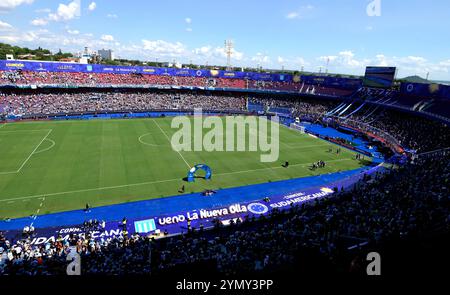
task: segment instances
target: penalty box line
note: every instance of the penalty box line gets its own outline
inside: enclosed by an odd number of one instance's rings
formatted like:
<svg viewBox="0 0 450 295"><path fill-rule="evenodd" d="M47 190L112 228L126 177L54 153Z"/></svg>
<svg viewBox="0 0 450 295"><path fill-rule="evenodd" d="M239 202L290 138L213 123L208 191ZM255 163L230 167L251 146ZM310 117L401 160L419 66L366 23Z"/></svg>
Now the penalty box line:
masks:
<svg viewBox="0 0 450 295"><path fill-rule="evenodd" d="M128 187L142 186L152 184L163 183L167 182L180 181L180 178L172 178L174 179L158 180L154 181L137 183L121 185L95 188L77 190L61 192L53 193L42 194L38 195L21 197L5 199L0 199L0 203L3 202L8 202L12 201L21 200L33 199L37 198L57 196L70 194L104 190L116 189ZM235 171L231 172L217 173L214 175L229 175L260 171L266 170L287 169L283 167L277 166L275 167L267 167L255 169L247 170ZM343 159L338 159L334 160L326 161L326 163L334 162L347 161L353 161L353 158L345 158ZM309 163L300 163L296 164L289 164L290 167L296 166L305 167L312 165Z"/></svg>
<svg viewBox="0 0 450 295"><path fill-rule="evenodd" d="M48 130L47 134L46 134L38 144L29 155L21 165L18 169L17 171L4 172L0 172L0 175L5 174L14 174L19 173L26 164L37 150L40 146L47 138L53 130L54 129L44 129L40 130L22 130L25 131L43 131ZM15 131L1 131L0 134L4 132L17 132Z"/></svg>

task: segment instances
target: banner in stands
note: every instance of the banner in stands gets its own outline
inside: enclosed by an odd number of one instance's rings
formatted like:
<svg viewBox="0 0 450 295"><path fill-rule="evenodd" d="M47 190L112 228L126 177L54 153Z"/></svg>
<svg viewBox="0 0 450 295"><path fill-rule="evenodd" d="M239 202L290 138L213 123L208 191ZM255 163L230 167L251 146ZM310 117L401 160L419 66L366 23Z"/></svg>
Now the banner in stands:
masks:
<svg viewBox="0 0 450 295"><path fill-rule="evenodd" d="M421 97L426 98L445 98L450 99L450 86L448 85L438 84L434 83L430 84L422 83L401 83L400 90L402 94Z"/></svg>
<svg viewBox="0 0 450 295"><path fill-rule="evenodd" d="M36 61L20 61L0 60L0 71L7 71L18 70L42 72L71 72L94 73L134 74L151 75L174 76L200 77L211 78L229 78L279 82L292 82L312 84L339 88L356 89L362 86L362 79L319 76L296 75L272 73L240 72L218 70L198 69L190 69L162 68L146 66L116 66L93 64L84 64L68 63Z"/></svg>
<svg viewBox="0 0 450 295"><path fill-rule="evenodd" d="M337 188L347 187L354 184L365 175L369 175L381 169L382 165L377 165L357 175L339 180L325 185L292 192L286 194L268 193L263 196L258 200L239 202L212 208L198 208L198 209L164 215L152 216L150 212L148 217L136 219L128 219L126 226L127 235L136 234L144 235L155 234L157 230L160 234L167 233L172 234L186 232L189 226L198 229L202 227L206 228L211 227L218 221L225 225L238 218L242 220L247 217L257 217L268 214L273 210L288 210L294 205L298 205L332 195ZM37 228L31 238L32 244L37 245L41 245L51 241L55 241L59 237L66 240L73 234L84 236L89 233L93 239L99 240L122 236L124 228L122 221L107 221L104 228L100 228L85 230L81 224L77 225L70 225L55 227ZM15 241L24 238L23 234L21 230L6 230L3 231L6 238L11 241Z"/></svg>
<svg viewBox="0 0 450 295"><path fill-rule="evenodd" d="M190 226L198 229L201 225L205 228L212 227L215 219L219 220L224 224L228 224L231 219L240 218L264 215L275 209L289 209L292 205L299 204L330 195L334 193L333 189L326 187L320 187L286 195L274 196L272 200L264 201L262 196L260 200L250 202L236 203L220 207L208 209L201 209L182 212L161 216L149 216L148 218L134 219L129 219L126 224L126 228L128 235L137 233L143 235L153 234L157 230L161 233L167 232L171 234L175 233L186 232L188 228L188 221L190 221ZM122 236L124 228L122 221L106 222L104 228L97 227L96 229L85 230L82 225L67 226L43 228L37 228L31 239L32 245L41 245L61 238L67 241L71 235L85 236L89 233L94 240L101 240ZM18 230L8 230L3 233L9 241L21 239L23 235L22 231Z"/></svg>
<svg viewBox="0 0 450 295"><path fill-rule="evenodd" d="M302 83L303 82L307 84L311 84L332 87L339 88L352 89L356 89L361 87L362 85L362 81L361 79L351 78L329 77L325 76L308 76L302 75L300 78Z"/></svg>
<svg viewBox="0 0 450 295"><path fill-rule="evenodd" d="M216 78L233 78L268 81L289 82L293 82L293 76L286 74L260 73L248 72L240 72L217 70L197 69L199 70L191 69L163 68L144 66L114 66L94 64L85 64L67 63L51 62L29 61L18 61L0 60L0 71L18 70L44 72L72 72L95 73L135 74L154 75L181 76Z"/></svg>

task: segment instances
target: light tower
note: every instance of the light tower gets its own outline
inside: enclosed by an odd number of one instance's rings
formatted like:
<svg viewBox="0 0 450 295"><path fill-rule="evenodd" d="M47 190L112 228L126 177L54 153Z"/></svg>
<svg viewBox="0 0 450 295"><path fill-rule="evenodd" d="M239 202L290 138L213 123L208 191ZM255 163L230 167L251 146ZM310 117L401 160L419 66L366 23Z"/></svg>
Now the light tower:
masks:
<svg viewBox="0 0 450 295"><path fill-rule="evenodd" d="M328 56L327 60L325 74L328 74L328 70L330 59Z"/></svg>
<svg viewBox="0 0 450 295"><path fill-rule="evenodd" d="M231 60L232 52L234 45L232 40L225 40L225 52L227 56L227 69L228 71L231 70Z"/></svg>

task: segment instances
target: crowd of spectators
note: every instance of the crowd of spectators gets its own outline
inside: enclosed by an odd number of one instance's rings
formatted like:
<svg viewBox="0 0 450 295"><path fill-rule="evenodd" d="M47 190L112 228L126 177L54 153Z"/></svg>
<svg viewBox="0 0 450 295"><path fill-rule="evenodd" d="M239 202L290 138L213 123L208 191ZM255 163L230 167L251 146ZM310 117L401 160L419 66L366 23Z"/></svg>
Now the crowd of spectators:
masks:
<svg viewBox="0 0 450 295"><path fill-rule="evenodd" d="M274 271L295 265L304 252L313 253L322 258L336 271L348 272L351 263L348 259L349 246L363 242L366 247L375 248L393 239L417 238L432 232L450 232L450 194L449 189L450 163L448 155L419 159L395 170L366 177L350 190L338 191L337 195L299 206L293 206L284 211L274 210L270 215L257 218L246 218L225 228L219 225L212 231L193 229L186 234L159 239L137 236L112 238L96 241L89 236L72 235L69 240L58 239L41 246L31 246L29 239L11 243L0 236L0 274L38 275L43 274L65 274L66 256L72 249L81 255L83 274L124 274L165 273L181 265L195 265L203 261L215 266L216 271L223 274L243 274L258 271Z"/></svg>
<svg viewBox="0 0 450 295"><path fill-rule="evenodd" d="M298 92L301 84L294 82L283 82L261 81L233 78L214 78L187 76L153 75L134 73L121 74L107 73L60 72L16 71L0 71L0 85L51 85L84 86L90 87L101 86L127 86L146 85L177 86L212 87L224 88L253 89L263 89L293 91Z"/></svg>
<svg viewBox="0 0 450 295"><path fill-rule="evenodd" d="M315 121L320 118L326 115L326 114L335 104L334 102L322 101L311 99L300 99L296 97L283 97L285 98L266 96L261 97L253 97L249 98L249 102L253 104L263 105L265 110L269 110L275 108L283 108L290 109L292 117L298 117L303 120L311 121Z"/></svg>
<svg viewBox="0 0 450 295"><path fill-rule="evenodd" d="M338 102L307 98L285 97L265 95L219 94L212 94L197 92L188 92L166 91L155 91L74 92L30 93L9 93L0 94L0 115L9 116L17 116L46 114L61 114L95 112L136 111L167 109L177 110L199 108L206 110L227 111L247 111L247 99L249 104L260 106L261 110L269 111L278 109L283 110L295 117L311 122L322 123L328 112L337 106ZM446 124L420 117L413 116L392 110L378 108L367 117L364 111L356 112L348 117L334 117L335 121L352 126L360 130L373 133L382 137L387 134L395 139L398 144L408 149L419 153L447 147L450 140L450 133Z"/></svg>
<svg viewBox="0 0 450 295"><path fill-rule="evenodd" d="M118 111L140 111L160 109L186 109L201 108L205 110L245 110L246 102L245 96L239 95L232 96L226 95L210 95L195 93L155 92L89 92L75 93L59 92L61 93L33 94L0 94L0 103L3 107L3 112L7 115L13 115L17 116L43 114L62 114L86 112L98 112L103 111L107 112Z"/></svg>
<svg viewBox="0 0 450 295"><path fill-rule="evenodd" d="M82 257L82 273L87 274L122 274L163 273L182 265L189 265L205 261L213 264L219 273L230 274L280 269L294 264L303 251L312 251L325 258L327 262L339 269L347 269L349 261L343 258L348 248L348 240L358 244L362 241L373 248L392 239L419 237L435 230L450 232L450 195L449 190L450 163L448 152L436 156L420 157L404 166L366 177L351 189L339 192L331 197L284 211L274 211L269 215L258 219L248 218L224 228L219 227L212 231L195 230L183 235L155 240L137 235L95 240L88 235L84 236L71 235L70 240L57 239L38 246L31 245L29 238L16 241L7 241L0 233L0 274L20 274L27 275L50 274L64 274L67 265L66 256L71 251L77 251ZM259 96L251 97L231 94L215 95L193 92L158 91L154 92L70 92L27 94L0 94L0 104L7 115L49 114L55 113L164 109L191 109L195 107L214 110L245 110L247 99L252 103L264 105L266 109L274 107L291 109L293 115L312 121L321 120L337 103L306 99ZM448 147L449 137L448 126L423 118L388 110L381 110L368 120L364 117L352 116L353 122L367 123L392 135L407 147L421 152ZM12 76L5 79L22 79Z"/></svg>
<svg viewBox="0 0 450 295"><path fill-rule="evenodd" d="M389 134L398 140L399 144L408 149L413 150L419 153L449 147L450 137L449 127L444 123L427 119L422 117L409 115L398 111L384 109L380 109L369 116L364 116L357 113L353 114L348 120L338 120L355 127L359 129L374 132L373 127Z"/></svg>
<svg viewBox="0 0 450 295"><path fill-rule="evenodd" d="M143 86L176 86L207 87L266 90L285 91L306 94L337 96L345 96L350 94L354 91L317 85L311 85L300 82L257 80L234 78L205 77L187 76L154 75L135 73L126 73L121 74L113 73L94 73L72 72L6 71L0 71L0 85L39 85L85 87L97 87L120 86L124 87Z"/></svg>

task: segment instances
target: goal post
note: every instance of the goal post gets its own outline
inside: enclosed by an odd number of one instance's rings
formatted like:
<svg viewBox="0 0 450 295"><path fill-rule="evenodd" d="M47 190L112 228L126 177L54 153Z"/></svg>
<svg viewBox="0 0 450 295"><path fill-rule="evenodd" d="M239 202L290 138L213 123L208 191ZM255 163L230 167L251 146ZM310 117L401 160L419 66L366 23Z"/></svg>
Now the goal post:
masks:
<svg viewBox="0 0 450 295"><path fill-rule="evenodd" d="M291 123L290 126L291 129L294 129L300 132L301 133L305 133L305 127L295 123Z"/></svg>

